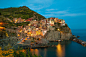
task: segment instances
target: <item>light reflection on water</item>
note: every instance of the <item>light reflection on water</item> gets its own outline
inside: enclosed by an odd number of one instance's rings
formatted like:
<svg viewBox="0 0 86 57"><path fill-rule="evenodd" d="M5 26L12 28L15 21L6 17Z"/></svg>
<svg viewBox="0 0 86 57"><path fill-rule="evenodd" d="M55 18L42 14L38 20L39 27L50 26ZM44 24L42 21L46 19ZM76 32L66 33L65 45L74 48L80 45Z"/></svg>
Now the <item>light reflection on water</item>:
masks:
<svg viewBox="0 0 86 57"><path fill-rule="evenodd" d="M33 53L31 54L42 55L42 57L53 57L51 56L56 57L65 57L65 45L69 45L68 44L72 42L70 41L64 41L62 42L52 42L51 45L56 45L56 47L52 47L44 48L30 49L30 51Z"/></svg>
<svg viewBox="0 0 86 57"><path fill-rule="evenodd" d="M64 57L65 55L65 45L61 45L59 42L57 46L56 45L57 50L56 48L57 56L60 57Z"/></svg>
<svg viewBox="0 0 86 57"><path fill-rule="evenodd" d="M45 47L44 52L44 57L46 57L47 53L47 49Z"/></svg>
<svg viewBox="0 0 86 57"><path fill-rule="evenodd" d="M86 57L85 53L86 55L86 47L84 47L81 45L75 42L71 41L63 41L61 42L53 42L48 45L56 45L56 47L40 48L35 49L31 49L29 50L33 53L31 54L41 55L43 57Z"/></svg>
<svg viewBox="0 0 86 57"><path fill-rule="evenodd" d="M64 41L60 42L53 42L48 45L56 45L56 47L40 48L34 49L31 50L33 54L36 53L34 54L41 55L43 57L86 57L86 47L83 46L75 42L71 41ZM85 38L86 38L86 37L85 36Z"/></svg>
<svg viewBox="0 0 86 57"><path fill-rule="evenodd" d="M30 49L30 50L33 56L35 54L38 55L39 55L39 50L37 49Z"/></svg>
<svg viewBox="0 0 86 57"><path fill-rule="evenodd" d="M32 54L33 56L35 54L39 56L41 54L38 52L42 50L38 49L30 49L30 51ZM45 47L44 49L44 57L46 57L47 53L47 49Z"/></svg>

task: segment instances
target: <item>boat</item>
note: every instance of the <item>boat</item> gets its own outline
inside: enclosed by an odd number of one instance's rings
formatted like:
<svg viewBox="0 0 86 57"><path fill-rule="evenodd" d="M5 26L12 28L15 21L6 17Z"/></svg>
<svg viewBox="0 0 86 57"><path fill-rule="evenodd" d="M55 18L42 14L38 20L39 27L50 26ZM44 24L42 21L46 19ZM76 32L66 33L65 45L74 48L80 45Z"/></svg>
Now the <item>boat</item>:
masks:
<svg viewBox="0 0 86 57"><path fill-rule="evenodd" d="M62 40L57 40L60 41Z"/></svg>

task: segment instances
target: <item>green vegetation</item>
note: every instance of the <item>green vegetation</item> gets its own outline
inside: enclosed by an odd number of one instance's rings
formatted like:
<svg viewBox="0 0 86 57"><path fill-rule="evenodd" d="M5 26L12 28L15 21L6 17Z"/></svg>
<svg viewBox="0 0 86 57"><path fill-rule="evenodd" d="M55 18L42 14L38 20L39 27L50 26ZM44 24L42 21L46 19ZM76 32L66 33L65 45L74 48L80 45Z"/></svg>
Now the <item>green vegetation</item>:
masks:
<svg viewBox="0 0 86 57"><path fill-rule="evenodd" d="M7 23L3 25L3 27L10 28L13 26L13 27L22 26L22 25L25 26L28 24L29 24L29 22L17 23L16 24L7 20L8 17L9 19L13 20L13 18L20 18L21 17L23 19L33 18L37 20L45 19L46 18L41 15L37 13L25 6L17 8L11 8L13 7L10 8L0 9L0 22L2 22Z"/></svg>
<svg viewBox="0 0 86 57"><path fill-rule="evenodd" d="M15 23L16 26L24 26L29 24L31 22L24 22L20 23Z"/></svg>
<svg viewBox="0 0 86 57"><path fill-rule="evenodd" d="M28 7L24 6L23 7L19 7L19 8L13 8L11 7L11 8L0 9L0 15L3 15L4 17L10 18L10 19L13 19L13 18L20 18L21 17L22 19L28 19L28 18L34 17L34 19L37 19L37 16L39 20L42 18L44 19L45 17L43 17L43 16L37 13L32 10L29 9ZM35 17L34 16L35 16Z"/></svg>
<svg viewBox="0 0 86 57"><path fill-rule="evenodd" d="M35 55L37 54L32 55L32 54L29 50L29 48L27 49L18 48L17 50L13 49L11 49L1 50L1 46L0 49L0 57L41 57L43 56L38 55L40 56Z"/></svg>

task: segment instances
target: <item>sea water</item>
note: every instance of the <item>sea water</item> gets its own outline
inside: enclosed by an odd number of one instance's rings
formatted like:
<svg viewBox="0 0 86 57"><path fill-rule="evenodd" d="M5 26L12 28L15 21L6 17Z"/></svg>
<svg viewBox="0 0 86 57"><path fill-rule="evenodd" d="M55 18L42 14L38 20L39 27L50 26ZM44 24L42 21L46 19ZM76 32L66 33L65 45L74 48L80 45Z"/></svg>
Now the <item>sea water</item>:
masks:
<svg viewBox="0 0 86 57"><path fill-rule="evenodd" d="M30 49L30 50L32 53L33 55L35 53L37 55L41 55L43 57L86 57L86 47L83 46L75 42L71 41L65 41L61 42L53 42L49 44L53 45L52 44L57 46L55 47L41 48L34 49ZM73 29L71 30L73 35L77 36L81 36L78 38L84 41L86 41L86 29Z"/></svg>

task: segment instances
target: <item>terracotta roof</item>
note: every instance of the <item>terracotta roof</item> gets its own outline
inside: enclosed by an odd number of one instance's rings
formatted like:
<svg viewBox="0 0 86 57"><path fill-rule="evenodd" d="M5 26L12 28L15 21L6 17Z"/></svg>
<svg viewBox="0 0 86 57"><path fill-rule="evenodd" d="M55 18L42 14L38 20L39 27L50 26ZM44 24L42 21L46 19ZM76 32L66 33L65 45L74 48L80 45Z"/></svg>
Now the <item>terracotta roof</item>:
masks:
<svg viewBox="0 0 86 57"><path fill-rule="evenodd" d="M32 19L33 18L29 18L25 21L31 21Z"/></svg>

